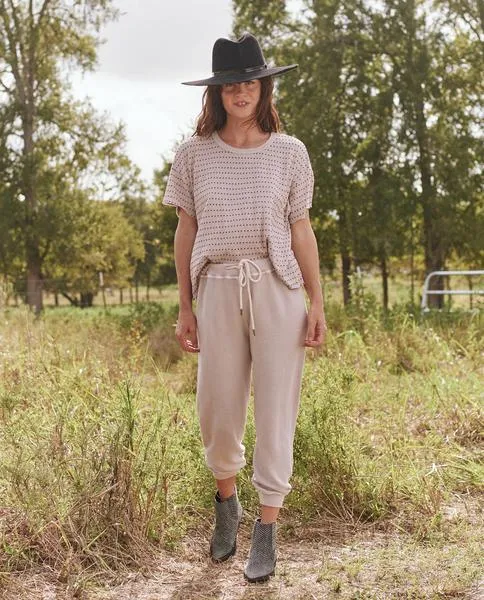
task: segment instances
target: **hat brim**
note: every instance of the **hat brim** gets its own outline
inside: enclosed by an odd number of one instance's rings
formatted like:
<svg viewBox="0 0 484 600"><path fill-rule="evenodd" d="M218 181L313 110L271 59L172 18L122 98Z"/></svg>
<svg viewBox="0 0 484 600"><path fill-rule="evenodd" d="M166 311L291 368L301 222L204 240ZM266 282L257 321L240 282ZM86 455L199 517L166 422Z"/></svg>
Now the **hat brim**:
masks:
<svg viewBox="0 0 484 600"><path fill-rule="evenodd" d="M267 68L267 67L247 73L238 73L225 74L221 73L209 78L195 81L181 82L184 85L202 86L213 85L220 85L226 83L232 83L248 81L255 79L260 79L264 77L280 75L298 67L298 64L293 64L288 66Z"/></svg>

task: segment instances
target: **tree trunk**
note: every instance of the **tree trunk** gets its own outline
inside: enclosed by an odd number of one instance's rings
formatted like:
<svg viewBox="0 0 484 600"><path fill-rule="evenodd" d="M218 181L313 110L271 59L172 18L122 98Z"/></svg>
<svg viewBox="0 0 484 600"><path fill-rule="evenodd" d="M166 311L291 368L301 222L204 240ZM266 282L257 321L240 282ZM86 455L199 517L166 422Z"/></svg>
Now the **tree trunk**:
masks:
<svg viewBox="0 0 484 600"><path fill-rule="evenodd" d="M468 275L467 278L468 284L468 288L471 292L473 289L473 287L472 276ZM471 311L473 308L473 294L469 294L469 307Z"/></svg>
<svg viewBox="0 0 484 600"><path fill-rule="evenodd" d="M380 266L382 277L383 302L383 308L386 313L388 310L389 297L388 290L388 280L387 259L384 247L381 244L380 251Z"/></svg>
<svg viewBox="0 0 484 600"><path fill-rule="evenodd" d="M408 38L407 53L408 83L413 99L410 105L413 113L414 123L418 149L418 155L417 162L419 170L422 190L419 199L423 209L424 258L426 275L433 271L442 270L444 265L444 257L442 233L439 229L438 216L436 206L436 195L432 180L431 154L428 130L425 112L425 102L423 86L423 82L426 81L429 68L428 49L418 43L415 18L416 12L415 1L409 0L409 12L411 18L408 24L410 34ZM441 308L443 304L443 295L429 295L428 304L430 308ZM429 290L442 289L442 276L431 278Z"/></svg>
<svg viewBox="0 0 484 600"><path fill-rule="evenodd" d="M40 257L36 257L36 247L32 247L27 250L27 302L30 308L34 310L35 314L39 314L43 308L42 283Z"/></svg>
<svg viewBox="0 0 484 600"><path fill-rule="evenodd" d="M415 248L414 231L414 227L413 216L410 222L411 233L410 264L410 278L411 276L410 285L410 297L412 309L415 305Z"/></svg>
<svg viewBox="0 0 484 600"><path fill-rule="evenodd" d="M61 292L61 295L67 299L73 307L74 306L79 306L79 302L77 298L75 297L70 296L67 292Z"/></svg>
<svg viewBox="0 0 484 600"><path fill-rule="evenodd" d="M453 295L451 294L447 295L442 296L443 300L443 307L445 307L445 300L447 297L447 301L448 309L451 310L453 305ZM443 288L441 289L447 289L445 290L451 291L451 282L450 277L446 276L448 277L443 278Z"/></svg>
<svg viewBox="0 0 484 600"><path fill-rule="evenodd" d="M343 296L344 306L346 306L350 303L352 294L351 291L351 281L350 277L351 267L351 257L347 251L343 250L341 254L342 264L342 276Z"/></svg>
<svg viewBox="0 0 484 600"><path fill-rule="evenodd" d="M25 197L26 221L26 255L27 277L27 300L29 307L33 309L37 315L43 310L42 278L41 269L42 263L39 246L39 242L36 230L37 226L36 220L37 214L38 204L36 195L34 157L33 128L33 117L32 110L27 110L23 120L24 128L24 142L23 157L24 161L23 170L23 190Z"/></svg>
<svg viewBox="0 0 484 600"><path fill-rule="evenodd" d="M434 199L434 195L428 191L422 191L421 199L423 206L424 255L426 276L432 271L443 271L445 259L440 238L441 233L437 231L436 222L436 217L432 206ZM428 298L428 304L429 308L442 308L444 299L443 295L438 295L430 294ZM444 276L435 276L430 279L429 286L429 290L433 290L444 289ZM430 172L422 171L422 184L425 178L430 181ZM430 183L425 183L426 188Z"/></svg>
<svg viewBox="0 0 484 600"><path fill-rule="evenodd" d="M16 83L23 86L18 95L22 105L23 155L22 188L25 196L26 218L26 252L27 274L27 292L28 304L38 314L43 310L43 291L41 271L42 265L37 221L38 203L36 180L36 171L37 167L35 153L34 136L36 128L36 111L34 89L36 78L36 66L35 53L37 36L30 36L26 55L23 56L23 73L19 67L16 76ZM31 14L29 26L33 28L33 19ZM22 54L22 48L20 44L20 54Z"/></svg>
<svg viewBox="0 0 484 600"><path fill-rule="evenodd" d="M338 216L339 245L342 267L342 280L343 298L344 306L347 306L351 301L352 294L350 277L352 264L351 249L351 229L348 222L348 214L349 210L346 202L345 191L345 176L341 166L339 159L341 155L341 142L340 121L335 122L335 131L333 145L334 156L339 161L335 169L338 175L338 181L335 187L335 194L339 205Z"/></svg>
<svg viewBox="0 0 484 600"><path fill-rule="evenodd" d="M351 301L352 294L351 289L351 280L350 278L352 261L347 242L347 230L346 215L344 207L339 213L339 231L340 253L342 264L342 280L343 298L344 306L347 306Z"/></svg>
<svg viewBox="0 0 484 600"><path fill-rule="evenodd" d="M91 292L81 292L80 297L80 307L82 308L91 307L93 306L93 302L94 294Z"/></svg>

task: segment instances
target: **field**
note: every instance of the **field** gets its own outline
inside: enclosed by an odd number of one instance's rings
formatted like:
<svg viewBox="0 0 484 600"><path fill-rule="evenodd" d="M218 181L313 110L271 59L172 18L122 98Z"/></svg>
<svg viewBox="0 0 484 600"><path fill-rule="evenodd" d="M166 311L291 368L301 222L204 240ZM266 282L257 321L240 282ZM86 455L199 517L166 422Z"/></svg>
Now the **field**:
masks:
<svg viewBox="0 0 484 600"><path fill-rule="evenodd" d="M93 296L93 307L113 307L136 302L159 302L165 305L175 304L178 300L178 290L176 285L171 284L160 287L153 287L139 286L137 292L134 287L130 288L106 288L103 295L100 290ZM389 292L389 306L405 304L420 306L422 288L421 284L424 278L423 267L415 271L414 288L412 294L410 274L402 275L402 266L398 264L390 264L391 275L388 282ZM380 274L373 269L361 269L358 276L354 274L352 284L357 296L367 299L372 298L375 303L381 305L383 295ZM446 309L482 309L484 305L484 295L445 295L444 300ZM484 275L476 276L468 276L458 275L444 278L444 285L453 290L484 290ZM327 302L339 302L342 297L342 288L340 278L335 274L323 273L322 281L324 286L325 298ZM0 308L19 306L22 300L19 296L15 297L11 289L7 290L0 285ZM59 293L56 299L53 293L44 292L44 306L50 308L55 306L64 307L70 306L70 302Z"/></svg>
<svg viewBox="0 0 484 600"><path fill-rule="evenodd" d="M293 488L279 522L280 556L276 577L268 584L247 587L240 576L258 503L250 482L254 429L251 415L246 431L248 465L239 479L240 496L247 511L236 558L221 566L211 565L206 553L211 528L213 484L204 464L194 406L197 356L182 354L172 333L177 311L174 291L167 290L164 302L81 310L65 307L48 310L37 320L23 308L11 308L0 313L0 598L83 598L91 600L217 599L406 598L484 598L482 551L483 521L483 312L458 310L423 316L400 303L383 315L370 295L363 295L353 308L346 311L331 297L326 305L330 332L324 349L307 353L295 449Z"/></svg>

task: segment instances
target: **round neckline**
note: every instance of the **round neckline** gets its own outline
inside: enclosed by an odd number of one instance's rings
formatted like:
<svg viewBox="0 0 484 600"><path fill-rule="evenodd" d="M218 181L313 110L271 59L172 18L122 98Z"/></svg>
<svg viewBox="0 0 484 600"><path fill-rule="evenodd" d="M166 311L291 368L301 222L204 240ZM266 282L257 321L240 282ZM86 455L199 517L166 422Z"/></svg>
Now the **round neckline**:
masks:
<svg viewBox="0 0 484 600"><path fill-rule="evenodd" d="M212 136L216 143L221 147L232 152L244 154L258 152L263 150L271 144L275 136L274 132L270 132L270 137L262 144L258 146L245 148L246 147L237 147L229 144L223 140L219 135L217 131L214 131Z"/></svg>

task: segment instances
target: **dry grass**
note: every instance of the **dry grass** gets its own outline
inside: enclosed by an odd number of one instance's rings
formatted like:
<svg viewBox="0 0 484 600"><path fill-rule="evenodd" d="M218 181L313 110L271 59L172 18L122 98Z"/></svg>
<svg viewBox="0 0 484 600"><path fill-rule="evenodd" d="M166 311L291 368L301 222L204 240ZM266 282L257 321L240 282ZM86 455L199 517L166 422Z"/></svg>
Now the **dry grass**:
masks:
<svg viewBox="0 0 484 600"><path fill-rule="evenodd" d="M427 599L456 598L479 599L484 591L482 572L481 541L484 535L481 505L471 497L455 496L440 529L431 541L422 542L386 523L385 530L374 523L355 527L333 520L320 520L319 524L305 525L291 521L287 515L279 529L279 557L276 576L266 584L250 585L243 580L242 572L250 543L252 515L248 516L240 530L237 556L222 565L214 565L207 556L207 542L209 535L209 523L202 520L202 527L187 534L176 554L163 552L158 555L157 566L149 573L132 572L124 575L121 583L112 582L109 589L94 589L85 582L85 587L77 592L67 583L62 584L53 577L34 575L10 577L3 598L16 598L20 600L80 597L86 600L257 600L276 599L306 600L327 598L336 599ZM32 595L32 585L37 595Z"/></svg>
<svg viewBox="0 0 484 600"><path fill-rule="evenodd" d="M475 598L482 570L479 541L484 537L482 513L477 502L483 482L482 323L472 315L440 316L426 322L398 313L384 320L369 309L347 315L335 306L327 310L331 328L325 350L307 356L296 444L294 484L280 528L281 553L277 577L265 586L246 586L240 578L257 500L250 482L251 454L255 432L251 418L246 431L248 467L240 478L240 493L250 516L241 531L238 558L219 568L207 561L206 547L211 525L212 480L204 467L194 409L197 356L182 356L170 344L172 312L151 305L114 313L62 311L49 313L38 323L22 310L3 314L0 324L0 549L0 586L2 599L61 598L160 600L166 598L292 598Z"/></svg>

